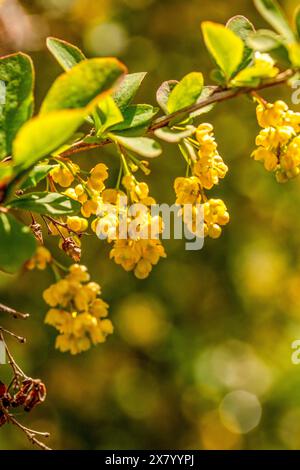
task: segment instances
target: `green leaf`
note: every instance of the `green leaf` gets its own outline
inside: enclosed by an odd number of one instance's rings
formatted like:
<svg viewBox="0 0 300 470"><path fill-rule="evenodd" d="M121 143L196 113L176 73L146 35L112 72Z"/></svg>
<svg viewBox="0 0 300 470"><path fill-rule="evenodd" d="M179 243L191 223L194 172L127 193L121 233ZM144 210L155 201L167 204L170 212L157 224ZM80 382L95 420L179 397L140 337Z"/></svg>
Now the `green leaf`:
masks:
<svg viewBox="0 0 300 470"><path fill-rule="evenodd" d="M296 9L294 13L294 22L296 30L299 39L300 37L300 4Z"/></svg>
<svg viewBox="0 0 300 470"><path fill-rule="evenodd" d="M143 157L150 158L154 158L159 156L162 152L160 145L154 140L150 138L144 137L126 137L110 133L109 136L110 138L126 148Z"/></svg>
<svg viewBox="0 0 300 470"><path fill-rule="evenodd" d="M22 210L26 210L41 214L58 215L75 214L79 212L81 206L80 203L64 195L59 193L49 192L38 192L36 193L30 193L12 200L9 202L8 207L15 209Z"/></svg>
<svg viewBox="0 0 300 470"><path fill-rule="evenodd" d="M158 109L150 105L146 104L140 104L136 105L132 105L127 107L123 112L124 121L117 125L112 128L113 131L118 130L122 130L129 129L142 126L147 126L151 121L158 111Z"/></svg>
<svg viewBox="0 0 300 470"><path fill-rule="evenodd" d="M36 165L30 172L20 187L20 189L25 190L34 187L47 176L53 167L53 165L48 165L44 164L46 165Z"/></svg>
<svg viewBox="0 0 300 470"><path fill-rule="evenodd" d="M142 82L146 75L146 72L137 73L127 74L117 88L113 95L113 97L118 107L122 110L128 106L136 94Z"/></svg>
<svg viewBox="0 0 300 470"><path fill-rule="evenodd" d="M204 86L202 91L197 101L197 103L208 98L210 96L215 92L216 88L215 86ZM216 103L212 103L191 113L190 117L194 118L206 113L207 113L212 110Z"/></svg>
<svg viewBox="0 0 300 470"><path fill-rule="evenodd" d="M210 73L210 78L216 83L221 86L225 86L226 84L226 78L223 72L219 69L212 69Z"/></svg>
<svg viewBox="0 0 300 470"><path fill-rule="evenodd" d="M58 148L68 140L83 122L86 114L83 110L64 110L50 113L46 115L38 116L32 119L21 128L14 142L13 149L13 160L15 165L18 165L25 169L29 167L36 162Z"/></svg>
<svg viewBox="0 0 300 470"><path fill-rule="evenodd" d="M139 126L137 127L131 128L123 130L119 130L117 131L118 135L125 137L141 137L145 135L147 131L147 126Z"/></svg>
<svg viewBox="0 0 300 470"><path fill-rule="evenodd" d="M95 123L98 117L99 121L96 128L97 130L97 136L100 136L104 131L113 126L123 121L124 119L122 114L120 110L111 96L107 96L105 99L100 102L98 107L96 111L97 115L93 117L95 117Z"/></svg>
<svg viewBox="0 0 300 470"><path fill-rule="evenodd" d="M266 30L262 29L248 36L247 41L248 45L254 49L259 52L269 52L279 47L283 44L283 40L281 36L270 30Z"/></svg>
<svg viewBox="0 0 300 470"><path fill-rule="evenodd" d="M0 255L0 270L12 274L18 271L26 261L32 257L36 249L36 241L30 229L19 222L12 216L10 214L0 213L0 242L1 246Z"/></svg>
<svg viewBox="0 0 300 470"><path fill-rule="evenodd" d="M183 139L189 137L195 133L196 128L193 126L187 126L187 128L183 131L178 131L171 129L168 127L161 128L154 131L155 136L169 143L178 143Z"/></svg>
<svg viewBox="0 0 300 470"><path fill-rule="evenodd" d="M162 83L160 87L158 89L156 94L156 98L157 102L163 111L167 114L168 114L168 106L167 106L169 98L171 92L174 88L179 82L176 80L170 80Z"/></svg>
<svg viewBox="0 0 300 470"><path fill-rule="evenodd" d="M247 42L252 48L259 52L269 52L276 62L281 63L285 67L289 67L290 65L289 55L286 42L283 37L270 30L260 30L255 33L249 35Z"/></svg>
<svg viewBox="0 0 300 470"><path fill-rule="evenodd" d="M82 52L79 48L71 44L66 41L53 37L48 37L46 43L49 50L64 70L68 70L80 62L86 59L86 58Z"/></svg>
<svg viewBox="0 0 300 470"><path fill-rule="evenodd" d="M169 113L172 113L191 105L195 104L201 93L203 88L203 75L198 72L192 72L185 76L174 88L170 93L167 105Z"/></svg>
<svg viewBox="0 0 300 470"><path fill-rule="evenodd" d="M238 15L231 18L226 25L227 29L228 28L238 36L241 38L244 43L244 48L243 57L238 70L241 70L246 67L250 64L253 58L253 52L252 48L248 47L247 42L249 35L255 31L253 24L245 17L241 15Z"/></svg>
<svg viewBox="0 0 300 470"><path fill-rule="evenodd" d="M3 158L11 153L12 143L20 127L31 117L33 109L33 99L34 71L32 62L29 56L22 53L19 53L0 58L0 80L4 82L6 87L5 96L5 104L0 104L0 158Z"/></svg>
<svg viewBox="0 0 300 470"><path fill-rule="evenodd" d="M238 68L243 58L244 50L244 43L237 35L223 25L207 21L202 23L202 28L204 39L206 46L213 57L217 64L224 73L228 81Z"/></svg>
<svg viewBox="0 0 300 470"><path fill-rule="evenodd" d="M294 34L290 27L288 22L278 3L274 0L254 0L254 4L259 12L267 22L272 25L272 26L278 33L282 35L290 42L294 42L295 38Z"/></svg>
<svg viewBox="0 0 300 470"><path fill-rule="evenodd" d="M82 108L87 106L97 98L103 97L111 92L117 81L126 72L126 68L121 62L114 58L96 58L94 59L88 59L74 66L72 69L58 77L50 89L42 105L41 112L42 115L56 110L67 109Z"/></svg>

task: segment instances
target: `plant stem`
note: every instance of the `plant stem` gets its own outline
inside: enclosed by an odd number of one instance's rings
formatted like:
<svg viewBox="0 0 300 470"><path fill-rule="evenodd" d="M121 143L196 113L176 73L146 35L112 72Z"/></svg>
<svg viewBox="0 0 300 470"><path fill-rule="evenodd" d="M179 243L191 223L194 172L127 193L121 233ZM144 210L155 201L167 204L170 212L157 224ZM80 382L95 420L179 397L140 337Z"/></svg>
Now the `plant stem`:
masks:
<svg viewBox="0 0 300 470"><path fill-rule="evenodd" d="M214 91L209 97L202 100L195 104L181 109L173 113L154 120L148 129L148 134L152 134L156 130L167 126L173 119L185 114L189 114L214 103L221 102L246 94L276 86L286 83L290 77L292 77L295 72L289 69L276 76L273 80L265 81L256 87L226 88L216 87ZM82 140L77 142L64 152L60 153L60 157L68 157L78 153L105 146L106 145L112 143L112 139L106 139L98 143L88 144Z"/></svg>
<svg viewBox="0 0 300 470"><path fill-rule="evenodd" d="M29 314L25 313L21 313L13 309L2 304L0 304L0 312L2 313L6 313L12 316L17 319L27 319L29 316Z"/></svg>

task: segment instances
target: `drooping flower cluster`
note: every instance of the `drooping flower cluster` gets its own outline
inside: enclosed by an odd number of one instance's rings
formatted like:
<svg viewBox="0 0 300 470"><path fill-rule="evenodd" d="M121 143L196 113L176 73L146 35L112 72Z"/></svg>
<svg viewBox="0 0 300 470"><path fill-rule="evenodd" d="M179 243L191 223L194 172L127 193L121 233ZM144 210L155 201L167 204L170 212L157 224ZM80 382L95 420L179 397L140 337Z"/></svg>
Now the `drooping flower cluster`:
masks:
<svg viewBox="0 0 300 470"><path fill-rule="evenodd" d="M83 180L73 188L68 188L65 192L66 195L80 202L82 206L81 211L82 215L86 218L90 218L92 216L97 214L98 208L102 201L101 194L105 187L104 181L108 178L108 169L106 165L102 163L98 163L95 167L91 169L89 176L87 180Z"/></svg>
<svg viewBox="0 0 300 470"><path fill-rule="evenodd" d="M59 243L59 247L63 250L76 262L80 262L81 252L81 236L88 228L88 219L97 213L99 206L102 202L101 194L105 187L104 182L108 177L108 169L105 164L101 163L92 168L87 179L83 180L80 175L80 167L69 160L66 162L60 162L51 170L50 175L53 181L63 187L67 188L63 194L81 203L81 212L83 217L74 216L68 217L65 221L60 219L56 224L52 221L48 222L49 234L60 237ZM77 179L78 183L74 188L69 186Z"/></svg>
<svg viewBox="0 0 300 470"><path fill-rule="evenodd" d="M267 103L261 100L256 109L257 118L259 125L263 128L258 135L256 139L257 149L251 154L255 160L263 162L265 169L271 172L275 172L276 180L281 183L297 176L300 172L300 113L291 111L285 102L281 101L277 101L274 103Z"/></svg>
<svg viewBox="0 0 300 470"><path fill-rule="evenodd" d="M99 284L90 281L90 277L85 266L74 264L69 268L69 272L66 277L54 284L44 291L43 296L45 301L51 308L48 312L45 319L46 323L53 326L59 331L59 335L56 340L56 348L63 352L70 351L73 355L89 349L93 343L93 345L104 342L107 336L113 332L113 326L110 320L106 318L108 314L108 305L98 296L102 293Z"/></svg>
<svg viewBox="0 0 300 470"><path fill-rule="evenodd" d="M225 205L221 199L208 199L204 190L208 190L219 183L219 180L224 178L228 170L228 168L219 154L213 132L213 126L208 123L203 123L198 126L195 134L196 140L192 139L188 139L188 145L192 145L197 151L194 157L188 160L188 170L192 172L192 176L182 177L176 178L174 185L176 196L176 203L183 206L184 220L191 232L197 234L197 225L195 221L197 215L199 204L203 205L204 225L204 236L209 236L212 238L218 238L222 231L221 226L226 225L229 221L229 214ZM186 204L193 205L192 210L189 217L185 208Z"/></svg>
<svg viewBox="0 0 300 470"><path fill-rule="evenodd" d="M132 174L128 174L122 178L122 183L127 192L127 195L120 190L108 189L102 193L103 209L99 211L98 216L93 222L91 226L100 238L106 238L109 242L113 242L113 247L110 253L110 257L127 271L134 271L135 276L140 279L147 278L152 269L153 265L157 264L160 258L166 256L164 249L158 237L162 229L162 223L160 217L153 217L150 212L149 206L155 204L155 200L149 196L149 189L147 184L143 182L138 183ZM127 202L137 205L128 207Z"/></svg>

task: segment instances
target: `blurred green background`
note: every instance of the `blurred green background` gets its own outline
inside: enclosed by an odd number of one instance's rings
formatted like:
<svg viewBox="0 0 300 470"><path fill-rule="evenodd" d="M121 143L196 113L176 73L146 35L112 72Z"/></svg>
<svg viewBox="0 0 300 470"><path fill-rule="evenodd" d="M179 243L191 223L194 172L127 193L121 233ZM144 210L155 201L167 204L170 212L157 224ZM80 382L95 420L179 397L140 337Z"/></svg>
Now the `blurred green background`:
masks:
<svg viewBox="0 0 300 470"><path fill-rule="evenodd" d="M281 186L257 163L249 158L258 131L254 106L247 98L241 97L233 102L223 103L204 118L214 124L220 152L230 169L226 178L210 194L224 199L231 213L231 221L219 240L207 240L202 251L184 251L184 241L164 241L169 258L160 262L146 281L139 281L108 259L109 245L93 237L83 240L83 263L88 266L94 280L102 285L104 299L110 303L110 316L115 326L115 333L106 343L74 358L54 350L55 331L42 322L47 309L42 299L42 292L53 280L51 272L29 272L16 277L0 276L1 302L32 313L27 322L4 321L4 325L27 337L29 343L24 346L10 342L16 357L30 376L43 378L48 388L48 400L29 415L18 415L21 421L33 427L51 432L49 446L59 449L300 449L300 367L291 363L291 342L300 338L300 251L299 236L300 178ZM3 0L0 7L0 49L2 54L22 50L31 54L37 70L36 96L38 104L60 69L45 48L45 36L52 35L74 42L89 56L116 55L127 64L131 72L149 71L138 97L139 102L155 103L155 91L163 80L176 79L193 70L204 72L207 84L212 64L203 44L200 31L201 20L211 20L224 23L234 14L245 14L258 28L266 26L255 10L251 0L187 0ZM147 178L153 195L161 202L174 203L173 179L184 174L185 165L176 148L168 145L160 158L153 162L151 175ZM0 449L31 449L24 435L10 425L0 429ZM117 161L110 147L79 157L87 168L101 160L110 166L113 179L117 170ZM268 99L283 98L291 105L291 91L282 87L262 94ZM298 0L287 0L281 2L290 18ZM8 366L1 366L1 376L7 374ZM61 253L51 241L59 258Z"/></svg>

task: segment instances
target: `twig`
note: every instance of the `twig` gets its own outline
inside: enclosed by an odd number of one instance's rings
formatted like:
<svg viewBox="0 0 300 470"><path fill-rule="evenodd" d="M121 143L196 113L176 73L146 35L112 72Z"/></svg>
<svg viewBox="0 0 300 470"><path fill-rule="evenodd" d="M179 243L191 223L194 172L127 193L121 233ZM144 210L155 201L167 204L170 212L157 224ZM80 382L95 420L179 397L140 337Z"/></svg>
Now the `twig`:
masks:
<svg viewBox="0 0 300 470"><path fill-rule="evenodd" d="M55 226L63 238L64 238L60 231L59 231L59 227L65 228L69 233L72 233L80 237L83 235L83 232L77 232L69 228L67 224L59 221L50 216L46 215L48 216L43 216L43 219L46 219L51 222ZM49 226L47 223L47 227L49 230Z"/></svg>
<svg viewBox="0 0 300 470"><path fill-rule="evenodd" d="M198 102L191 106L188 106L173 113L154 120L148 129L148 134L152 134L156 130L168 126L172 120L182 115L192 113L209 105L227 100L232 99L241 95L280 85L286 82L294 74L293 70L289 69L276 76L276 78L271 81L269 80L262 83L256 87L245 87L229 89L225 89L221 87L216 87L213 93L209 97ZM60 157L66 158L78 153L94 149L100 148L113 142L109 139L106 139L98 143L94 143L90 144L86 143L82 140L77 142L68 149L60 154Z"/></svg>
<svg viewBox="0 0 300 470"><path fill-rule="evenodd" d="M38 446L42 449L45 450L53 450L40 441L34 436L39 435L40 435L44 437L49 437L49 433L43 433L33 430L30 429L24 426L15 419L11 414L6 412L3 410L7 418L7 420L24 432L27 437L29 441Z"/></svg>
<svg viewBox="0 0 300 470"><path fill-rule="evenodd" d="M12 386L17 387L20 394L22 389L21 387L24 382L30 380L32 381L22 370L16 362L6 343L4 336L4 333L9 335L23 343L25 342L25 338L21 337L10 331L5 329L0 325L0 340L4 345L5 351L8 359L8 363L12 369L13 377L7 389L7 393ZM20 429L27 437L30 442L36 445L43 450L53 450L35 437L40 436L45 438L49 437L49 433L32 430L23 425L8 411L8 405L4 405L4 397L6 401L9 399L5 396L0 398L0 411L5 417L7 423L11 423ZM29 315L18 312L4 305L0 304L0 310L10 314L15 318L19 318L26 319ZM44 401L45 395L44 398L40 398L40 402ZM39 380L34 382L40 382Z"/></svg>
<svg viewBox="0 0 300 470"><path fill-rule="evenodd" d="M26 342L26 338L25 338L21 336L19 336L12 332L0 326L0 331L1 331L11 336L21 343L24 344Z"/></svg>
<svg viewBox="0 0 300 470"><path fill-rule="evenodd" d="M16 378L17 379L19 380L20 377L24 379L28 378L26 375L19 366L14 359L7 345L3 335L3 331L1 327L0 332L0 342L1 340L4 344L6 353L8 357L8 362L11 367Z"/></svg>
<svg viewBox="0 0 300 470"><path fill-rule="evenodd" d="M0 312L9 314L13 316L14 318L19 319L27 319L29 316L29 314L16 311L16 310L4 305L0 303Z"/></svg>

